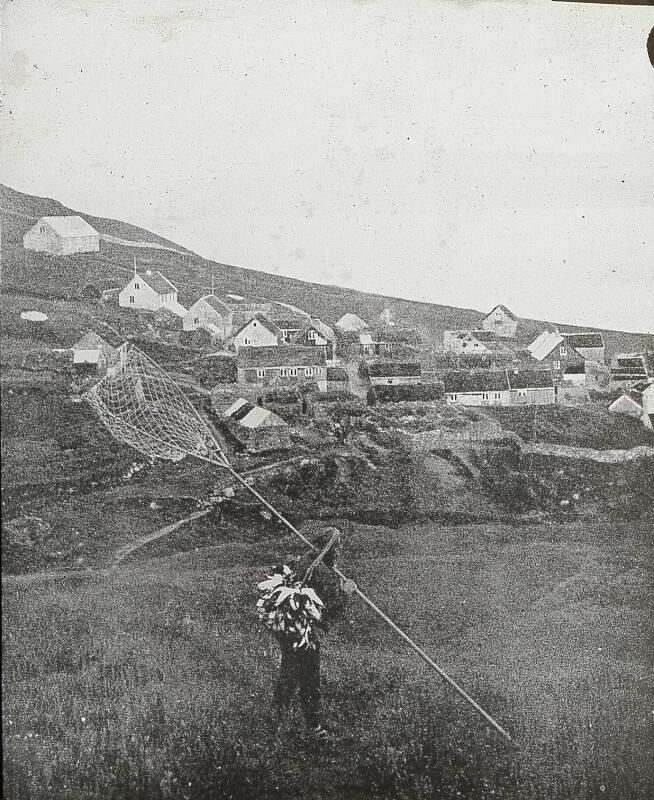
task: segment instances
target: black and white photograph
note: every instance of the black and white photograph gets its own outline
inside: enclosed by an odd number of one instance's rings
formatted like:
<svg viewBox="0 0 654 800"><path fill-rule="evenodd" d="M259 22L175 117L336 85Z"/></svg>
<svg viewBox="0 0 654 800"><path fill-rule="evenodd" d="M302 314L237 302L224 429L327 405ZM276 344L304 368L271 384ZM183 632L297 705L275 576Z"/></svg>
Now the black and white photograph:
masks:
<svg viewBox="0 0 654 800"><path fill-rule="evenodd" d="M3 797L7 800L647 800L654 797L654 35L653 1L539 0L0 0L0 370L2 485L2 705Z"/></svg>

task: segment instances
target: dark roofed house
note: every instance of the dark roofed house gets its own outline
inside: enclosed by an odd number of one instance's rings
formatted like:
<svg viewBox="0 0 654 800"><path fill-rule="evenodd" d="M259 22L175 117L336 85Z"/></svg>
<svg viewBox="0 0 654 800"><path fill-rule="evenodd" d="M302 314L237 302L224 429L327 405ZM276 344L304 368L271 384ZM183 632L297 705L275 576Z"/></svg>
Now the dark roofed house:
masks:
<svg viewBox="0 0 654 800"><path fill-rule="evenodd" d="M603 337L600 331L588 331L586 332L560 332L564 340L565 344L573 348L586 361L603 365L605 356L605 347Z"/></svg>
<svg viewBox="0 0 654 800"><path fill-rule="evenodd" d="M473 406L498 405L502 406L519 405L541 405L555 403L555 392L551 370L531 370L505 369L501 370L455 371L442 375L446 400L450 402Z"/></svg>
<svg viewBox="0 0 654 800"><path fill-rule="evenodd" d="M380 384L389 385L403 385L420 383L422 379L421 363L417 362L395 361L378 361L368 365L368 373L371 385L376 385Z"/></svg>
<svg viewBox="0 0 654 800"><path fill-rule="evenodd" d="M273 384L294 385L307 381L315 381L320 391L325 391L327 387L327 371L325 355L321 348L295 346L297 345L279 345L266 347L242 347L237 352L237 371L239 383L267 386Z"/></svg>
<svg viewBox="0 0 654 800"><path fill-rule="evenodd" d="M281 330L283 341L290 344L294 336L299 333L305 321L306 320L282 318L284 319L274 319L275 325Z"/></svg>
<svg viewBox="0 0 654 800"><path fill-rule="evenodd" d="M637 353L618 353L613 357L610 367L610 371L611 381L623 383L628 383L642 381L654 374L654 364L652 364L647 354Z"/></svg>

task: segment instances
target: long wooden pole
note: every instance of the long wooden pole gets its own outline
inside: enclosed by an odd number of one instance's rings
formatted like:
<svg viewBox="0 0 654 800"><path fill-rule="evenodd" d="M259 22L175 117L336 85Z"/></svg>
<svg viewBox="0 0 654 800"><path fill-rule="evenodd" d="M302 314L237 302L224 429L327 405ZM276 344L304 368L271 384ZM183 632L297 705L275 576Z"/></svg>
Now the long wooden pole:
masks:
<svg viewBox="0 0 654 800"><path fill-rule="evenodd" d="M514 745L518 746L507 731L496 722L465 690L428 656L426 652L416 643L380 609L357 587L355 594L394 631L445 681L495 729L506 739ZM318 548L298 530L240 475L229 465L221 461L213 461L213 463L228 470L230 474L252 494L281 522L315 552L318 552ZM322 560L321 565L330 570L342 580L347 580L346 576L336 567L329 568Z"/></svg>

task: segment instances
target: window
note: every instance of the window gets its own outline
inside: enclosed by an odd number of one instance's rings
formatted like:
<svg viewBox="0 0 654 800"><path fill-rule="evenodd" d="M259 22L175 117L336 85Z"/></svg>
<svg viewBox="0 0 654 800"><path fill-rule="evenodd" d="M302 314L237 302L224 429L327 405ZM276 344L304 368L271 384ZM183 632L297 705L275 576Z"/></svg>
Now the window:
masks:
<svg viewBox="0 0 654 800"><path fill-rule="evenodd" d="M494 395L494 399L496 400L500 400L501 398L501 393L499 392L495 392Z"/></svg>
<svg viewBox="0 0 654 800"><path fill-rule="evenodd" d="M262 378L264 378L266 373L265 374L265 369L257 369L257 377Z"/></svg>
<svg viewBox="0 0 654 800"><path fill-rule="evenodd" d="M565 345L561 345L560 350L560 356L564 356L568 353L567 352Z"/></svg>
<svg viewBox="0 0 654 800"><path fill-rule="evenodd" d="M253 323L253 327L257 328L255 327L257 327L257 323L255 320Z"/></svg>
<svg viewBox="0 0 654 800"><path fill-rule="evenodd" d="M388 379L387 382L390 385L392 385L393 381L392 379Z"/></svg>
<svg viewBox="0 0 654 800"><path fill-rule="evenodd" d="M46 230L44 225L41 225L39 230L41 234L44 234Z"/></svg>
<svg viewBox="0 0 654 800"><path fill-rule="evenodd" d="M521 397L526 397L527 393L525 390L518 390L518 396Z"/></svg>
<svg viewBox="0 0 654 800"><path fill-rule="evenodd" d="M305 376L308 377L312 376L314 373L314 368L312 367L307 367L309 368L305 368Z"/></svg>
<svg viewBox="0 0 654 800"><path fill-rule="evenodd" d="M199 324L199 317L195 317L194 320L194 324Z"/></svg>
<svg viewBox="0 0 654 800"><path fill-rule="evenodd" d="M489 393L485 392L483 393L482 394L482 399L485 400L489 400L490 398L490 397Z"/></svg>
<svg viewBox="0 0 654 800"><path fill-rule="evenodd" d="M456 401L457 399L457 394L449 394L448 397L449 400Z"/></svg>
<svg viewBox="0 0 654 800"><path fill-rule="evenodd" d="M135 283L134 286L135 289L138 290L140 289L140 285L139 283Z"/></svg>
<svg viewBox="0 0 654 800"><path fill-rule="evenodd" d="M135 301L135 300L134 296L130 296L129 299L129 301L132 305Z"/></svg>
<svg viewBox="0 0 654 800"><path fill-rule="evenodd" d="M317 334L315 330L309 330L308 333L308 339L313 341L317 338Z"/></svg>
<svg viewBox="0 0 654 800"><path fill-rule="evenodd" d="M281 368L279 373L281 377L288 377L289 375L289 370L286 368Z"/></svg>
<svg viewBox="0 0 654 800"><path fill-rule="evenodd" d="M558 360L554 360L553 363L553 368L557 370L559 370L561 367L561 362Z"/></svg>
<svg viewBox="0 0 654 800"><path fill-rule="evenodd" d="M245 337L244 340L244 345L246 345L246 346L251 344L251 340L249 338Z"/></svg>

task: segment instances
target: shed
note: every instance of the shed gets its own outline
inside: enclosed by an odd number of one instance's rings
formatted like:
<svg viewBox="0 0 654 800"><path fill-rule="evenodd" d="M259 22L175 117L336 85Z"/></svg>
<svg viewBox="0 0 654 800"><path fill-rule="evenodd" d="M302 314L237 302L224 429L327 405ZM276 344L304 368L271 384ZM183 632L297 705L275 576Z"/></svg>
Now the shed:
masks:
<svg viewBox="0 0 654 800"><path fill-rule="evenodd" d="M223 419L228 430L249 452L260 453L275 450L290 449L291 444L288 425L285 421L268 409L253 404L242 398L238 398L223 412Z"/></svg>
<svg viewBox="0 0 654 800"><path fill-rule="evenodd" d="M397 385L416 384L421 382L422 372L420 362L392 361L379 361L368 365L368 373L371 385L385 384L386 385Z"/></svg>

